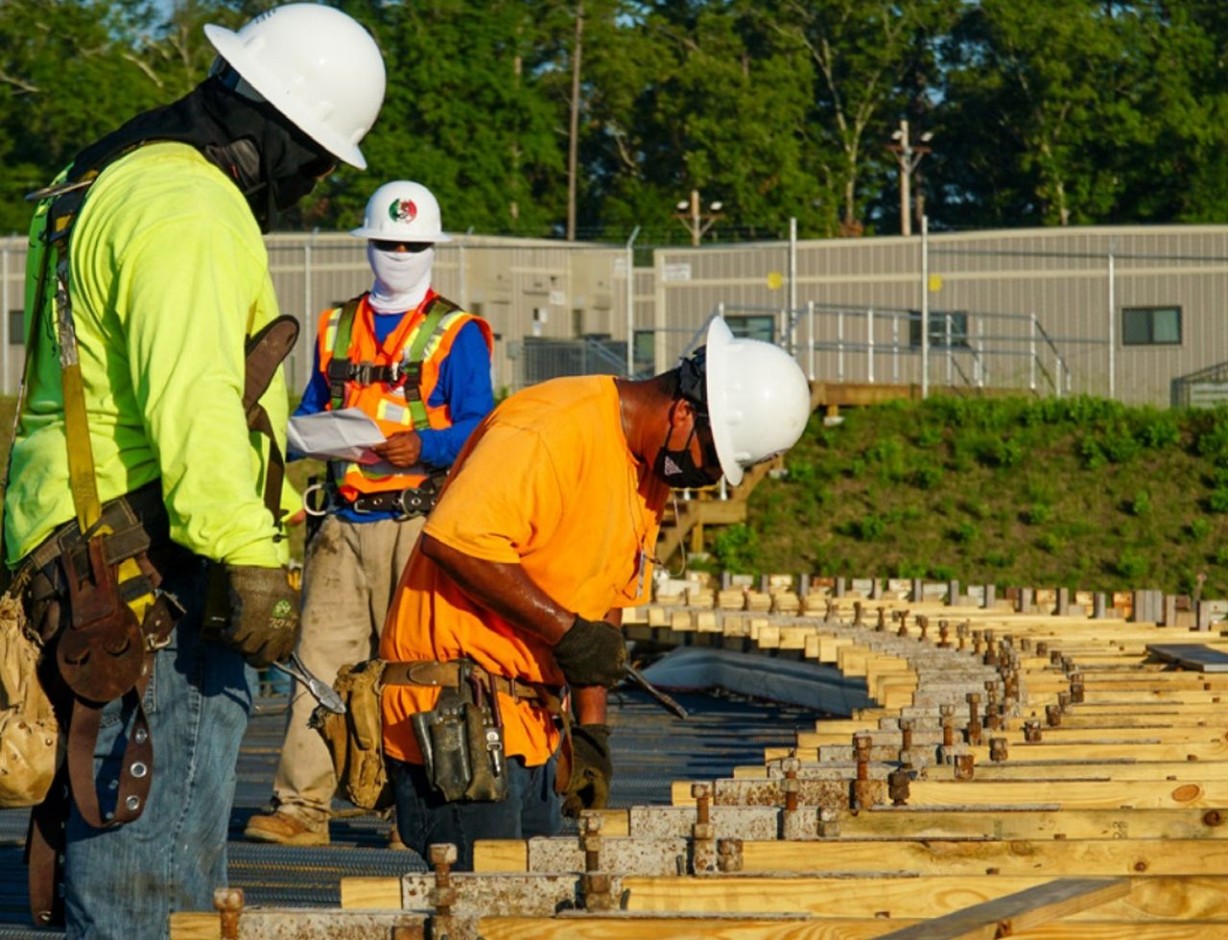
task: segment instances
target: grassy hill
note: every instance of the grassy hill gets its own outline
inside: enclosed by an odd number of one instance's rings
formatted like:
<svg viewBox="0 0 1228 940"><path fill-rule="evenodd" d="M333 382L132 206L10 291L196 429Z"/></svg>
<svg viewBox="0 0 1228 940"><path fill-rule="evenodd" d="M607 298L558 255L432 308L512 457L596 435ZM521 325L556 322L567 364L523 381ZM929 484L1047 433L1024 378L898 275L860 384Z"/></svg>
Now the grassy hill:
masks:
<svg viewBox="0 0 1228 940"><path fill-rule="evenodd" d="M1193 592L1199 571L1207 574L1203 597L1228 597L1228 410L1188 411L1131 408L1103 399L940 398L846 411L844 423L828 428L816 414L801 442L785 458L787 476L762 483L752 496L748 524L715 531L709 539L714 570L892 577L956 578L964 582L1106 591L1150 587L1178 593Z"/></svg>

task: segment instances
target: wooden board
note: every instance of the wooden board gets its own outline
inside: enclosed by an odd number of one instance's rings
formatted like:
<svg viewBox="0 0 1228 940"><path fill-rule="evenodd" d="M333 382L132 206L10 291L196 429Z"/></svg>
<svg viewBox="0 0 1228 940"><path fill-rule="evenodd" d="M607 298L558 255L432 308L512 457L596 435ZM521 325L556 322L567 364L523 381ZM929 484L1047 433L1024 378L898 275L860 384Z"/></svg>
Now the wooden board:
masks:
<svg viewBox="0 0 1228 940"><path fill-rule="evenodd" d="M891 940L964 940L968 938L994 938L1013 935L1039 925L1062 919L1068 915L1098 907L1105 902L1128 895L1130 891L1129 881L1122 879L1066 878L1054 881L967 908L883 935Z"/></svg>
<svg viewBox="0 0 1228 940"><path fill-rule="evenodd" d="M898 840L888 845L880 841L856 842L842 840L810 844L805 843L749 841L743 843L743 872L831 872L947 874L981 874L1044 875L1052 878L1072 876L1173 875L1212 875L1228 870L1228 844L1220 840L1186 840L986 841Z"/></svg>

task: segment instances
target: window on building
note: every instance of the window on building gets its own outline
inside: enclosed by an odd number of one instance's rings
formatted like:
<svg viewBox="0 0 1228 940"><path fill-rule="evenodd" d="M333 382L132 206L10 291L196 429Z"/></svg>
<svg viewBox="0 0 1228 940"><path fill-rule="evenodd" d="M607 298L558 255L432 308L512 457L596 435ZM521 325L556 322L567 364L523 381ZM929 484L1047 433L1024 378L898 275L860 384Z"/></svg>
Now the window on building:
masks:
<svg viewBox="0 0 1228 940"><path fill-rule="evenodd" d="M25 339L25 321L23 309L10 309L8 312L8 341L10 346L19 346L24 345Z"/></svg>
<svg viewBox="0 0 1228 940"><path fill-rule="evenodd" d="M733 335L738 338L744 338L772 342L776 341L776 318L774 314L764 314L760 315L726 315L725 319Z"/></svg>
<svg viewBox="0 0 1228 940"><path fill-rule="evenodd" d="M931 348L969 348L968 333L968 313L960 311L938 311L932 310L928 312L929 344ZM909 314L909 342L911 347L919 348L921 344L921 312L913 309Z"/></svg>
<svg viewBox="0 0 1228 940"><path fill-rule="evenodd" d="M1130 307L1122 309L1122 345L1181 345L1182 339L1181 306L1149 306L1147 307Z"/></svg>

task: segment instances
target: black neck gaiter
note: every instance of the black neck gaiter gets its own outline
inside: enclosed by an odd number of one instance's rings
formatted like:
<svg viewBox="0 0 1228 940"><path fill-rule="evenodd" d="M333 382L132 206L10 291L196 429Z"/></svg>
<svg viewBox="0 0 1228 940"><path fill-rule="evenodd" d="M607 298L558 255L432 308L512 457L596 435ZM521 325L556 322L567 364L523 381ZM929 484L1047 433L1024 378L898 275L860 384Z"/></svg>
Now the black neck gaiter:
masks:
<svg viewBox="0 0 1228 940"><path fill-rule="evenodd" d="M253 101L226 88L220 80L212 76L179 101L139 114L121 127L80 152L73 161L68 180L75 180L91 169L99 170L134 147L153 141L179 141L196 147L237 185L249 204L262 232L269 232L276 223L278 211L286 211L312 190L319 175L334 163L330 155L294 127L267 103Z"/></svg>

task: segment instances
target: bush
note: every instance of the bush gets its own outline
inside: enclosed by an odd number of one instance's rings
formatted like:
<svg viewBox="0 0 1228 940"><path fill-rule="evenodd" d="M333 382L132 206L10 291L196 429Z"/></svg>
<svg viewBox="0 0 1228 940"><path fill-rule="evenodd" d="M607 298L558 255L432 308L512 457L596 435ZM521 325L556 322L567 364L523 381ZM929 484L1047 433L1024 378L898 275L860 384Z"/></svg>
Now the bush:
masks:
<svg viewBox="0 0 1228 940"><path fill-rule="evenodd" d="M718 570L745 573L754 573L757 569L757 536L754 530L743 523L739 523L721 528L712 539L711 552Z"/></svg>
<svg viewBox="0 0 1228 940"><path fill-rule="evenodd" d="M1228 487L1220 486L1213 490L1209 497L1208 504L1211 510L1218 513L1228 513Z"/></svg>
<svg viewBox="0 0 1228 940"><path fill-rule="evenodd" d="M1202 517L1196 517L1185 527L1190 538L1195 541L1200 541L1206 538L1210 534L1211 528L1211 523L1206 519Z"/></svg>
<svg viewBox="0 0 1228 940"><path fill-rule="evenodd" d="M1052 507L1045 504L1034 504L1023 511L1020 515L1021 520L1027 524L1032 525L1043 525L1050 520L1052 513Z"/></svg>
<svg viewBox="0 0 1228 940"><path fill-rule="evenodd" d="M1115 573L1121 577L1127 584L1137 584L1147 572L1150 567L1146 555L1127 549L1120 554L1113 566Z"/></svg>
<svg viewBox="0 0 1228 940"><path fill-rule="evenodd" d="M1151 515L1152 509L1151 499L1149 493L1145 491L1139 491L1128 504L1128 509L1131 514L1137 517L1145 517Z"/></svg>

